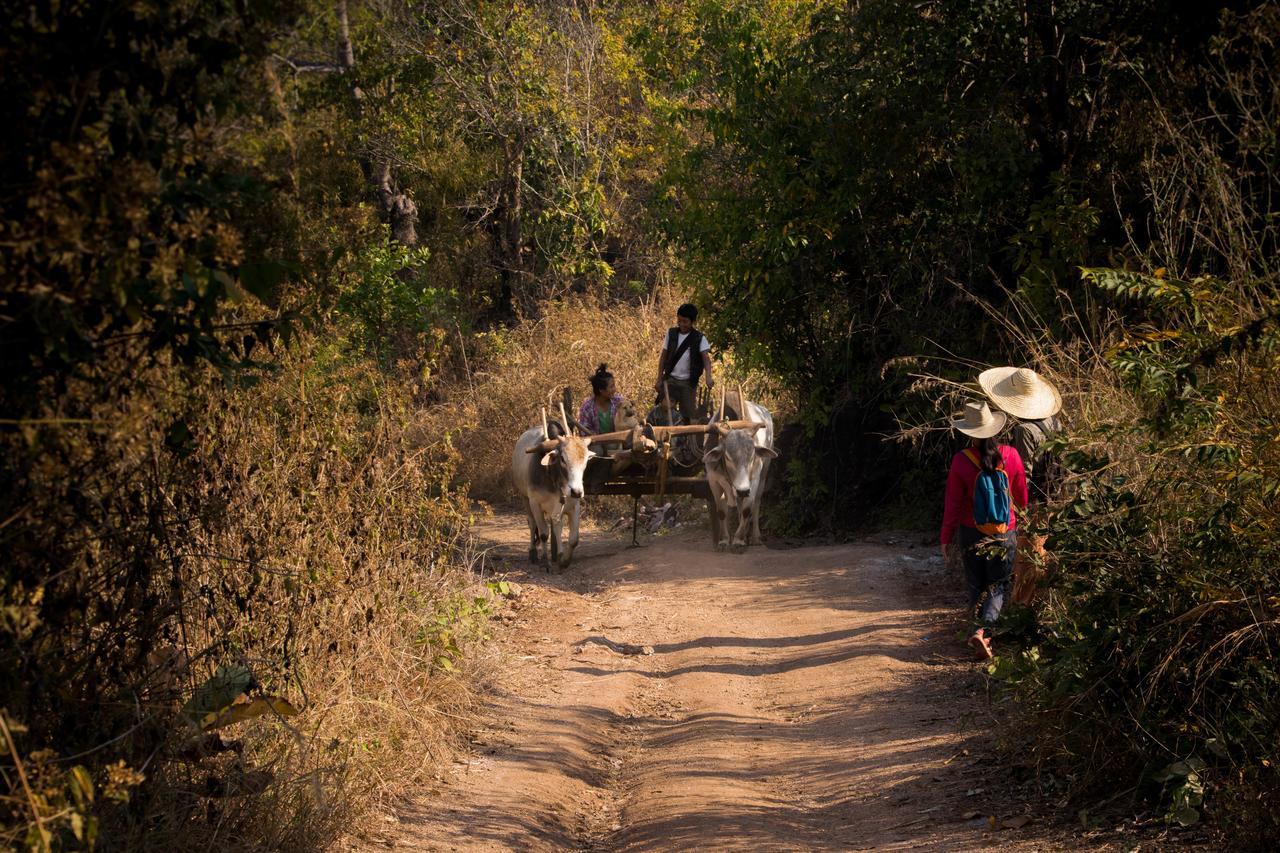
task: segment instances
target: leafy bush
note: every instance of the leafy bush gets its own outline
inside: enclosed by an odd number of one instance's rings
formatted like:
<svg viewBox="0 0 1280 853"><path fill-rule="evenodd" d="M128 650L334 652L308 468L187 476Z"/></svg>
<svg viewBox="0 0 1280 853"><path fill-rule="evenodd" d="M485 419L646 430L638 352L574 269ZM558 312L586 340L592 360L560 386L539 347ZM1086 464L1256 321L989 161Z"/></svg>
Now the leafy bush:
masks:
<svg viewBox="0 0 1280 853"><path fill-rule="evenodd" d="M336 301L337 312L351 321L350 340L357 350L388 364L401 359L412 359L429 371L439 356L442 342L457 314L458 296L453 289L430 285L429 252L426 248L411 248L392 242L367 246L355 259L345 278L348 283L338 293Z"/></svg>
<svg viewBox="0 0 1280 853"><path fill-rule="evenodd" d="M1159 110L1161 137L1146 157L1145 185L1157 217L1147 242L1130 244L1134 261L1125 268L1085 268L1084 279L1116 300L1128 316L1089 357L1074 362L1063 347L1044 353L1077 409L1065 459L1075 473L1073 492L1048 525L1056 566L1036 645L994 669L1030 714L1031 735L1040 760L1079 791L1133 787L1158 801L1168 821L1188 825L1209 814L1236 845L1268 850L1280 842L1280 701L1280 394L1280 272L1275 263L1280 230L1272 208L1280 159L1270 78L1280 34L1280 11L1272 7L1226 16L1204 79L1207 102L1188 112ZM1230 102L1229 115L1210 107Z"/></svg>
<svg viewBox="0 0 1280 853"><path fill-rule="evenodd" d="M1275 659L1280 636L1280 459L1275 443L1280 407L1280 364L1273 320L1252 340L1205 369L1206 354L1233 348L1219 328L1207 349L1188 322L1176 336L1143 333L1133 346L1122 345L1089 377L1093 393L1110 385L1108 411L1079 422L1064 458L1075 473L1075 491L1049 524L1051 552L1058 566L1035 646L995 670L1033 715L1040 759L1079 789L1114 785L1118 778L1162 794L1171 821L1195 822L1207 789L1208 807L1244 836L1276 841L1280 828L1262 802L1280 792L1280 706L1275 701L1280 675ZM1144 279L1151 292L1165 293L1172 285L1154 277L1096 271L1089 274L1100 281Z"/></svg>
<svg viewBox="0 0 1280 853"><path fill-rule="evenodd" d="M879 510L878 497L922 478L890 476L913 462L871 437L895 428L879 409L904 390L882 367L895 358L942 352L955 365L1020 358L1001 329L988 321L969 295L1007 307L1006 283L1016 282L1050 329L1062 331L1061 296L1086 303L1074 267L1103 262L1132 222L1145 222L1150 205L1134 188L1140 183L1142 151L1157 134L1149 86L1139 70L1178 57L1169 91L1181 93L1220 25L1214 7L1152 1L1116 5L1088 0L1031 7L1005 0L962 0L939 5L870 0L853 4L706 4L698 8L703 36L687 61L690 84L674 114L692 141L667 171L666 224L705 268L697 297L711 309L708 331L737 351L745 366L773 373L804 396L796 412L806 429L798 449L807 460L786 481L790 522L797 527L847 527Z"/></svg>

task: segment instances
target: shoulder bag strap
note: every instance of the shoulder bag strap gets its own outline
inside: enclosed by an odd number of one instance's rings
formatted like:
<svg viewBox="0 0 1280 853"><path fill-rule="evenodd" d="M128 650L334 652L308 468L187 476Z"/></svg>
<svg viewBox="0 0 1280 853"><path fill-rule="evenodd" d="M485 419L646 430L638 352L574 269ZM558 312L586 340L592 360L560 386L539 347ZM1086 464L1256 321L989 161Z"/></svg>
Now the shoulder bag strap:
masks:
<svg viewBox="0 0 1280 853"><path fill-rule="evenodd" d="M691 331L686 337L683 343L676 349L674 353L670 353L670 348L668 348L669 352L668 359L663 371L663 379L669 377L676 364L679 362L681 357L689 350L695 339L695 335L700 334L695 331ZM671 334L673 340L678 339L678 330L672 330Z"/></svg>

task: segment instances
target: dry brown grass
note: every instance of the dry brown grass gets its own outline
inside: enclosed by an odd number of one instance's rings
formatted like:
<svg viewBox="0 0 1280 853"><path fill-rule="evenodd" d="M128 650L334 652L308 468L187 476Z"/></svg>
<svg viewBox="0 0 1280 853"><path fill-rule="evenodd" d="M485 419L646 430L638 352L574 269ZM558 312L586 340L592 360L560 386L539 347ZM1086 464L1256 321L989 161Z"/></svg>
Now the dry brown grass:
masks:
<svg viewBox="0 0 1280 853"><path fill-rule="evenodd" d="M269 768L274 781L257 798L224 799L215 806L216 820L199 821L208 843L312 850L346 831L375 803L419 783L450 755L452 736L471 703L452 642L464 647L483 630L483 616L468 609L475 594L462 498L449 489L451 466L443 448L417 442L410 394L362 366L314 364L306 351L289 356L278 379L237 395L207 423L208 434L219 438L202 448L207 491L194 499L215 502L234 483L222 523L196 529L184 547L210 556L191 565L187 585L194 589L226 583L235 566L256 566L260 575L247 607L194 608L187 614L189 647L218 651L192 667L193 678L234 656L249 664L266 690L288 696L303 712L291 721L238 724L244 757L169 765L162 789L175 801L163 811L177 818L205 805L182 794L211 780L234 788L242 778L238 767ZM145 840L153 847L159 839L153 827Z"/></svg>
<svg viewBox="0 0 1280 853"><path fill-rule="evenodd" d="M588 299L549 304L541 318L521 325L510 331L480 335L468 342L468 364L475 372L451 383L441 404L424 413L426 429L439 435L450 431L459 456L458 472L474 497L501 504L512 498L509 471L511 449L521 432L540 421L539 408L546 404L550 413L556 411L562 387L571 386L578 404L590 393L589 375L604 361L614 374L619 392L646 414L653 401L653 383L663 336L674 323L676 308L686 299L682 293L661 288L645 303L607 305ZM744 375L712 340L717 379L743 383L751 397L777 407L776 399L760 376Z"/></svg>
<svg viewBox="0 0 1280 853"><path fill-rule="evenodd" d="M62 718L36 684L25 708L12 695L7 718L31 729L17 737L24 768L44 793L34 807L23 798L0 808L0 845L20 843L36 809L60 844L71 842L66 754L86 767L100 793L90 813L100 820L100 845L112 849L319 849L359 827L371 808L421 782L450 757L454 735L467 721L476 666L471 653L484 632L487 591L475 573L465 496L452 488L454 456L445 444L425 442L410 387L306 339L277 360L278 372L250 390L229 390L218 381L156 388L130 403L128 428L96 440L68 438L82 464L75 474L49 466L48 488L66 484L100 511L66 534L66 518L50 516L47 543L80 560L72 579L81 592L69 625L87 628L33 635L32 662L47 673L89 672L94 680L74 682L76 713ZM176 712L220 664L250 668L262 692L283 696L302 712L288 719L265 717L222 729L226 752L192 754L193 730ZM146 776L125 807L101 795L116 760ZM161 451L166 422L183 409L196 443L185 459ZM56 574L45 581L46 595L67 596ZM114 650L110 668L97 655L103 647ZM64 489L49 492L48 499L65 506Z"/></svg>
<svg viewBox="0 0 1280 853"><path fill-rule="evenodd" d="M68 615L74 634L51 626L31 642L30 667L54 681L62 671L93 671L99 681L56 706L45 692L11 703L9 720L37 725L18 742L25 769L52 792L41 809L55 831L67 835L73 804L60 755L77 754L99 786L116 760L146 775L127 808L103 801L84 814L99 817L103 845L128 849L315 849L359 828L364 815L433 774L469 714L485 618L475 599L487 596L470 543L467 484L490 501L507 498L509 453L516 436L538 419L538 407L566 384L585 397L589 374L601 360L610 363L623 393L647 405L658 349L681 298L665 292L644 305L607 307L588 301L551 304L542 320L468 341L466 371L446 381L442 401L423 409L415 381L387 374L315 334L277 355L274 371L253 387L233 391L215 379L155 381L101 416L122 426L115 431L69 438L61 463L37 471L33 492L52 509L85 497L94 509L74 519L43 513L31 516L45 526L30 533L32 571L58 564L46 554L48 542L76 573L50 571L46 595L66 595L57 584L74 583L84 616ZM234 751L182 756L194 733L176 712L220 665L245 665L263 692L283 696L301 709L299 717L239 722L221 733ZM0 841L23 838L32 811L19 799L0 810ZM176 417L189 425L193 440L188 451L165 450L165 434ZM72 708L95 707L92 726L77 726ZM108 668L94 656L103 645L120 650ZM618 511L605 500L589 504L596 514Z"/></svg>
<svg viewBox="0 0 1280 853"><path fill-rule="evenodd" d="M476 371L447 390L442 404L423 414L434 431L452 431L460 459L458 472L476 498L502 503L512 497L509 473L511 447L524 430L540 421L539 408L544 405L554 413L563 387L570 386L579 402L590 393L589 376L601 362L608 362L621 395L648 409L661 341L681 300L668 292L661 292L649 302L636 306L617 305L606 307L589 300L550 304L542 317L505 332L480 335L471 340L467 358Z"/></svg>
<svg viewBox="0 0 1280 853"><path fill-rule="evenodd" d="M579 402L590 393L589 376L600 362L608 363L621 394L646 409L652 398L652 384L662 338L671 324L678 301L668 296L637 307L621 306L605 308L588 301L551 305L543 317L503 335L481 336L475 358L483 366L472 375L468 383L459 383L432 418L440 424L466 424L456 437L460 457L459 472L475 496L497 502L510 494L509 459L514 440L528 427L539 422L539 407L545 405L554 412L562 387L572 387Z"/></svg>
<svg viewBox="0 0 1280 853"><path fill-rule="evenodd" d="M443 389L444 400L423 413L422 429L434 435L449 434L459 456L458 477L473 497L502 507L517 505L509 473L511 449L520 433L540 421L539 408L545 404L553 415L558 410L561 388L571 387L578 405L590 392L589 376L602 361L613 371L619 391L645 416L653 403L657 359L666 331L674 324L676 308L688 298L675 288L659 288L647 301L637 304L603 303L590 298L549 303L542 317L505 331L480 335L468 341L465 375L452 377ZM712 336L712 350L717 381L743 387L750 397L769 406L780 424L788 399L766 377L741 370ZM603 525L622 524L632 516L632 499L624 497L592 496L583 505L584 518ZM702 500L670 495L662 500L675 504L678 519L699 524L706 517Z"/></svg>

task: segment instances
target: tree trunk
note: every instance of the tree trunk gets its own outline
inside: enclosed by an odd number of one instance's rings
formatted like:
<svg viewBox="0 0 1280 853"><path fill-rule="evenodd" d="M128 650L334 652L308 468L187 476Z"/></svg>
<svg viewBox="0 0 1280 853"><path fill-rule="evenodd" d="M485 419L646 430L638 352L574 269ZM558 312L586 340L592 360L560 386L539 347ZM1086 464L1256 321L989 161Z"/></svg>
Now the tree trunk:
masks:
<svg viewBox="0 0 1280 853"><path fill-rule="evenodd" d="M1066 38L1055 20L1052 4L1027 1L1024 8L1024 21L1027 59L1032 85L1025 104L1028 140L1041 156L1031 176L1033 198L1043 198L1047 193L1050 176L1069 167L1071 158L1071 112L1068 96L1066 65L1068 61Z"/></svg>
<svg viewBox="0 0 1280 853"><path fill-rule="evenodd" d="M517 298L523 299L527 294L528 272L525 268L523 229L523 162L524 148L522 141L510 138L504 141L504 175L499 195L501 213L495 237L500 272L498 293L495 299L495 307L500 315L506 319L514 318Z"/></svg>
<svg viewBox="0 0 1280 853"><path fill-rule="evenodd" d="M360 165L363 175L375 194L383 219L389 223L392 239L406 246L418 245L417 224L417 207L409 194L400 188L395 180L390 159L386 156L376 156L365 153L360 156ZM347 4L346 0L337 0L337 13L339 29L337 46L338 62L344 73L349 75L351 91L357 114L362 112L364 94L354 78L355 64L354 48L351 40Z"/></svg>
<svg viewBox="0 0 1280 853"><path fill-rule="evenodd" d="M353 71L355 66L354 50L350 37L347 0L337 0L337 11L339 30L337 49L338 55L338 64L347 72Z"/></svg>

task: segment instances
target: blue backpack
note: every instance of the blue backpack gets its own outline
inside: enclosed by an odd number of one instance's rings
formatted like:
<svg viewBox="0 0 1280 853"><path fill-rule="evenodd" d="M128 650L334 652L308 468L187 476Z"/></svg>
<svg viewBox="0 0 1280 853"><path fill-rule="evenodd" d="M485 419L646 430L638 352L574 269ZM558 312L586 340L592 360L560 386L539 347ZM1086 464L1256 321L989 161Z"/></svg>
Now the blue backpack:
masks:
<svg viewBox="0 0 1280 853"><path fill-rule="evenodd" d="M998 535L1008 532L1011 507L1011 491L1008 477L1002 462L993 473L984 470L980 460L971 449L966 449L963 454L979 469L973 492L973 514L976 528L981 532L988 535Z"/></svg>

